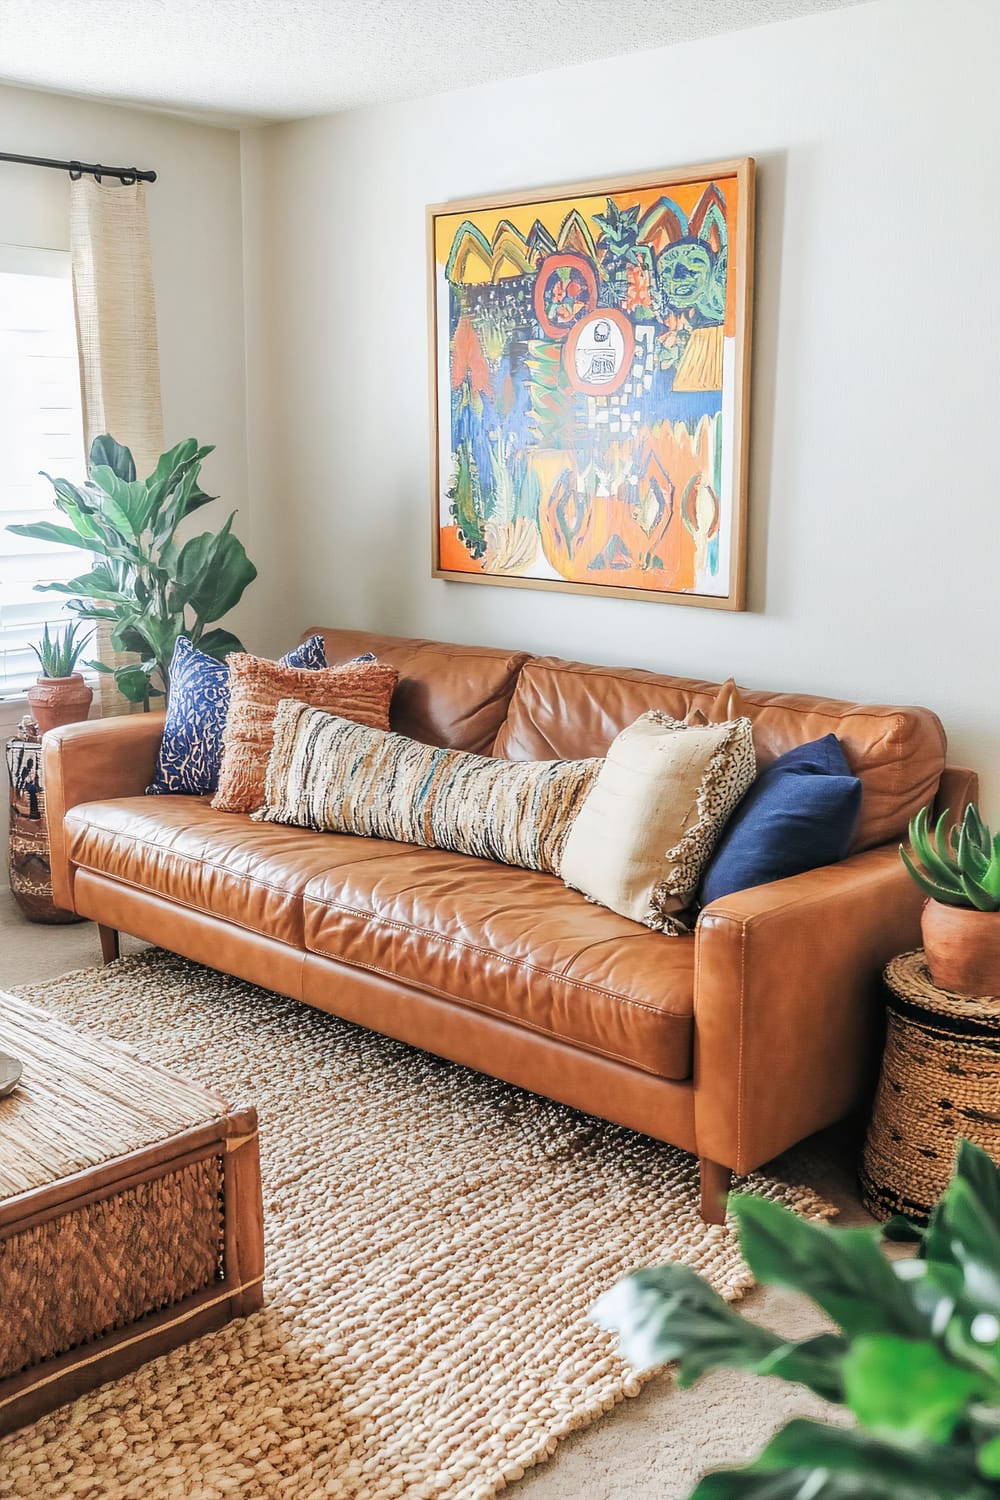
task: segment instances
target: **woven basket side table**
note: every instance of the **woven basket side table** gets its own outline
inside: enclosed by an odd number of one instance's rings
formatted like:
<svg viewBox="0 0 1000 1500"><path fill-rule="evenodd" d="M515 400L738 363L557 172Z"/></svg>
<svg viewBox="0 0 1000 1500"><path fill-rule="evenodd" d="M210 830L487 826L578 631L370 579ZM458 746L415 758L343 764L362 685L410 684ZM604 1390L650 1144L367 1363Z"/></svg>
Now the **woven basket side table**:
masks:
<svg viewBox="0 0 1000 1500"><path fill-rule="evenodd" d="M934 987L921 949L892 959L885 971L887 1034L881 1072L859 1173L862 1201L879 1220L897 1212L924 1223L950 1177L958 1139L965 1136L1000 1163L1000 997L963 998Z"/></svg>

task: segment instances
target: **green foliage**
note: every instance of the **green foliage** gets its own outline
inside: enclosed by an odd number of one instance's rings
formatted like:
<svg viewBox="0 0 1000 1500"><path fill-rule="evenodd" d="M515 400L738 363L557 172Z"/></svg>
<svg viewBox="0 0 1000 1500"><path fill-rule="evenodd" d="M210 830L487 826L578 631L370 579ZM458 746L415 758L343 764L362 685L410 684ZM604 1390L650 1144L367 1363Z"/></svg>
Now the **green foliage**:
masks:
<svg viewBox="0 0 1000 1500"><path fill-rule="evenodd" d="M63 631L56 630L50 635L48 624L44 626L42 639L39 644L30 646L39 662L44 678L64 678L73 674L82 651L90 638L90 634L78 639L80 621L69 622Z"/></svg>
<svg viewBox="0 0 1000 1500"><path fill-rule="evenodd" d="M232 534L233 512L218 532L209 531L180 542L176 534L182 522L213 499L198 484L201 463L213 449L188 438L161 456L152 475L138 480L131 452L106 434L95 439L90 453L90 479L82 486L51 476L56 505L68 524L45 522L9 526L10 531L30 538L76 547L90 555L90 569L67 582L35 586L70 596L68 606L82 619L108 623L115 650L138 654L140 661L114 669L118 688L130 702L145 703L168 690L170 658L178 635L185 634L203 651L220 659L243 646L226 630L206 628L231 610L257 574L241 543ZM103 663L93 662L96 670L111 671Z"/></svg>
<svg viewBox="0 0 1000 1500"><path fill-rule="evenodd" d="M573 444L574 418L576 397L565 370L562 344L554 340L530 340L528 344L528 356L525 362L528 372L528 390L534 441L542 448L571 448Z"/></svg>
<svg viewBox="0 0 1000 1500"><path fill-rule="evenodd" d="M695 1489L692 1500L992 1500L1000 1496L1000 1173L987 1154L964 1140L959 1146L954 1173L925 1230L899 1218L884 1227L885 1238L915 1242L915 1259L887 1261L878 1244L879 1230L844 1230L807 1222L766 1200L738 1194L730 1199L745 1260L759 1282L804 1291L837 1326L837 1332L793 1343L744 1320L688 1267L670 1265L634 1272L610 1289L593 1308L597 1323L618 1333L623 1354L639 1369L677 1361L679 1383L687 1386L715 1368L736 1368L800 1383L852 1413L856 1424L848 1428L798 1420L784 1427L747 1468L708 1474Z"/></svg>
<svg viewBox="0 0 1000 1500"><path fill-rule="evenodd" d="M925 807L911 821L909 831L911 843L919 864L915 863L904 846L900 845L901 858L913 879L926 894L944 904L990 912L1000 911L1000 834L993 838L990 828L983 823L975 803L966 807L962 822L946 832L950 811L943 812L932 830Z"/></svg>
<svg viewBox="0 0 1000 1500"><path fill-rule="evenodd" d="M524 449L512 438L505 443L498 435L490 454L494 495L494 500L489 519L505 526L526 518L537 523L541 497L541 488L537 476L528 464Z"/></svg>
<svg viewBox="0 0 1000 1500"><path fill-rule="evenodd" d="M608 259L616 263L637 263L639 258L638 245L638 223L640 208L638 204L622 210L613 199L608 197L605 214L594 214L593 218L601 232L598 242L598 248L604 250Z"/></svg>
<svg viewBox="0 0 1000 1500"><path fill-rule="evenodd" d="M455 457L452 481L447 493L460 538L474 558L482 558L486 549L485 526L487 518L487 508L482 488L479 472L470 442L466 437L459 442Z"/></svg>

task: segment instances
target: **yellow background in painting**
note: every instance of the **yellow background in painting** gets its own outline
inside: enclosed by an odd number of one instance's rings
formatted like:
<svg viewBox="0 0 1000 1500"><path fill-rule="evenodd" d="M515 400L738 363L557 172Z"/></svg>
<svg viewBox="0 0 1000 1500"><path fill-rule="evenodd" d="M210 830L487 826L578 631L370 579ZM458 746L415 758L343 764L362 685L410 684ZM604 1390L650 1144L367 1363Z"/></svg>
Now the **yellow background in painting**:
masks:
<svg viewBox="0 0 1000 1500"><path fill-rule="evenodd" d="M599 231L592 217L605 211L608 197L613 197L622 209L638 204L642 214L662 197L670 198L690 217L705 189L713 180L722 194L726 205L726 217L731 242L736 221L738 184L735 175L658 186L654 184L640 189L609 187L606 191L589 196L553 198L533 203L514 202L499 207L438 214L435 218L435 252L438 263L443 267L447 262L455 234L466 221L471 222L490 243L500 221L508 222L525 237L537 219L556 240L566 217L575 209L585 219L596 241ZM734 297L734 281L731 255L728 279L726 321L728 334L736 312L731 305ZM488 273L475 274L470 263L468 282L488 280Z"/></svg>

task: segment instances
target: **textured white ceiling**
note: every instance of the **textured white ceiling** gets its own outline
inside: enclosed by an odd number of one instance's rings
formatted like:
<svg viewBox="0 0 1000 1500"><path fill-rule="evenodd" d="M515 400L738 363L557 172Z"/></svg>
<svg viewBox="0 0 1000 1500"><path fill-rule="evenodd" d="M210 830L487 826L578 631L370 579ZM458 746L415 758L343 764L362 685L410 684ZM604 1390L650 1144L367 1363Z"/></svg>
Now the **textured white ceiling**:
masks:
<svg viewBox="0 0 1000 1500"><path fill-rule="evenodd" d="M491 80L521 76L581 62L657 48L677 42L857 4L865 0L485 0L162 0L0 0L0 81L57 91L221 117L220 122L289 119L439 93Z"/></svg>

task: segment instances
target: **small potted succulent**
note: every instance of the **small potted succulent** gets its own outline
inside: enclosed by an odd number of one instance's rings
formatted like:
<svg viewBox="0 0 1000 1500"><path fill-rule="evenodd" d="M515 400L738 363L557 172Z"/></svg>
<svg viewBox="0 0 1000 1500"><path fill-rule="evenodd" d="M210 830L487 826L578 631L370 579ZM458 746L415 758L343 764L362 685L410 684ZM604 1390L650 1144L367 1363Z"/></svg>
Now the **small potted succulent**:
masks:
<svg viewBox="0 0 1000 1500"><path fill-rule="evenodd" d="M78 637L79 621L72 621L63 631L57 630L50 634L48 624L45 625L41 642L31 647L39 661L43 673L27 693L27 699L40 734L53 727L87 719L93 697L93 690L75 669L80 656L91 636Z"/></svg>
<svg viewBox="0 0 1000 1500"><path fill-rule="evenodd" d="M909 831L914 859L902 844L899 852L910 875L929 898L923 909L921 923L924 948L931 976L936 987L964 996L1000 996L1000 834L994 837L974 804L968 804L961 822L949 828L950 811L946 810L932 828L925 808L912 820Z"/></svg>

